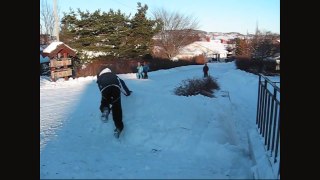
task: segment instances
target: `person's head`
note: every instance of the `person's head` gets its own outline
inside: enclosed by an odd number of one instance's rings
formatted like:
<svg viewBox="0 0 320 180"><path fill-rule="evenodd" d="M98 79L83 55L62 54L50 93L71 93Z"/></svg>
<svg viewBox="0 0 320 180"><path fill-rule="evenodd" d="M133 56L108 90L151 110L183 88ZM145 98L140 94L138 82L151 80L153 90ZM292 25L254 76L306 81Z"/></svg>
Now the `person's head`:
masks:
<svg viewBox="0 0 320 180"><path fill-rule="evenodd" d="M109 68L112 72L116 72L116 70L115 66L111 64L106 64L105 63L97 65L99 66L99 70L101 71L105 69L105 68Z"/></svg>
<svg viewBox="0 0 320 180"><path fill-rule="evenodd" d="M109 68L105 68L99 73L99 77L101 74L107 73L111 73L112 72Z"/></svg>
<svg viewBox="0 0 320 180"><path fill-rule="evenodd" d="M142 63L138 62L138 66L142 65L140 64Z"/></svg>

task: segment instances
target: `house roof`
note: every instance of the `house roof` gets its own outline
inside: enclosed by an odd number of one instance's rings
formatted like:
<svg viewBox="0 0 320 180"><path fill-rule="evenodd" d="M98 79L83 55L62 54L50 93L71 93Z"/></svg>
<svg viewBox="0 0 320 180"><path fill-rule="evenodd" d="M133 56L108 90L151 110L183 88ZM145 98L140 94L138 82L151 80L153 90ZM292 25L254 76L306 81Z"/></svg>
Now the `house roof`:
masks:
<svg viewBox="0 0 320 180"><path fill-rule="evenodd" d="M52 42L50 45L43 50L43 55L45 56L49 56L51 58L55 56L57 54L62 50L64 50L68 52L70 56L75 56L76 52L77 51L73 49L67 45L62 42Z"/></svg>
<svg viewBox="0 0 320 180"><path fill-rule="evenodd" d="M193 43L186 46L181 49L179 54L188 54L193 53L191 54L198 55L203 53L207 53L212 54L210 53L217 54L221 54L229 52L227 51L222 43L217 43L213 41L208 42L204 41L197 41Z"/></svg>
<svg viewBox="0 0 320 180"><path fill-rule="evenodd" d="M178 54L174 57L177 58L187 57L189 58L194 57L198 55L204 54L208 57L212 56L216 54L227 54L228 52L225 47L220 41L214 41L216 40L208 42L206 41L197 41L185 46L179 50L179 54Z"/></svg>

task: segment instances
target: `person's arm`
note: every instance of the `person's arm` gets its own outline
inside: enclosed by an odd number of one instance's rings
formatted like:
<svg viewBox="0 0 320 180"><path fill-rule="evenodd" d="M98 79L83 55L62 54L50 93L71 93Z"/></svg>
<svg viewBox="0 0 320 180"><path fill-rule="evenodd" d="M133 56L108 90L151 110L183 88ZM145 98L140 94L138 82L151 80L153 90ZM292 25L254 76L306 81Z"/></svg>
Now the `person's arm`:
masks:
<svg viewBox="0 0 320 180"><path fill-rule="evenodd" d="M124 93L124 95L129 96L130 96L130 95L132 91L129 90L125 83L122 79L118 78L121 86L123 88L125 92L122 91L120 91Z"/></svg>
<svg viewBox="0 0 320 180"><path fill-rule="evenodd" d="M99 74L100 72L98 72L97 75L97 81L96 81L98 84Z"/></svg>

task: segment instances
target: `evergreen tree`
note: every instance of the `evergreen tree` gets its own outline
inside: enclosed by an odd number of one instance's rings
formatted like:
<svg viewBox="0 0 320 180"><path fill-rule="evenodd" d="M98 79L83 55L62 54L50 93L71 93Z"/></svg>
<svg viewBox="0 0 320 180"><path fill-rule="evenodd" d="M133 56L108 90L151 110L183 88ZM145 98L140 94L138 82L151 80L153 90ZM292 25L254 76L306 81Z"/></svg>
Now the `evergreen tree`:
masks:
<svg viewBox="0 0 320 180"><path fill-rule="evenodd" d="M61 21L61 30L59 36L61 41L74 47L74 41L76 29L75 24L76 24L78 20L77 20L75 12L71 9L70 10L69 14L64 13L64 16Z"/></svg>
<svg viewBox="0 0 320 180"><path fill-rule="evenodd" d="M116 57L134 57L143 56L149 53L152 45L151 41L153 36L159 31L159 29L157 21L147 19L146 14L148 9L147 5L141 7L141 3L138 3L138 11L132 19L131 19L119 10L115 12L111 8L108 13L97 10L92 13L88 12L89 11L84 12L79 9L76 14L71 8L69 13L64 15L62 19L61 35L61 39L76 49L81 50L104 52L108 55Z"/></svg>
<svg viewBox="0 0 320 180"><path fill-rule="evenodd" d="M127 48L129 48L130 49L126 52L130 53L128 55L132 57L143 56L151 53L152 41L152 37L157 33L160 31L160 24L158 21L154 20L150 20L146 18L146 14L148 9L148 5L141 6L140 2L137 3L138 7L138 11L131 20L130 22L131 26L130 33L128 40L128 44Z"/></svg>

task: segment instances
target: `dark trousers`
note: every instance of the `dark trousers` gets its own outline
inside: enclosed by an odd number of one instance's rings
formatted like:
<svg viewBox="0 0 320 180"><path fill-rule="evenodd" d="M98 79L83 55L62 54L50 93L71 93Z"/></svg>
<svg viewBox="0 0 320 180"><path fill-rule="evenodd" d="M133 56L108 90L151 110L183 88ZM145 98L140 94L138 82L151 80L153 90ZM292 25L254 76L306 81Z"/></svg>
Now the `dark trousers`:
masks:
<svg viewBox="0 0 320 180"><path fill-rule="evenodd" d="M147 72L144 72L143 78L146 79L148 79L148 75Z"/></svg>
<svg viewBox="0 0 320 180"><path fill-rule="evenodd" d="M208 72L204 72L204 77L208 77Z"/></svg>
<svg viewBox="0 0 320 180"><path fill-rule="evenodd" d="M104 107L106 107L110 108L110 105L112 105L111 109L113 117L113 120L116 127L118 129L119 129L121 132L124 127L122 120L122 111L121 100L121 96L119 88L112 86L103 91L101 101L100 107L100 111L102 112Z"/></svg>

